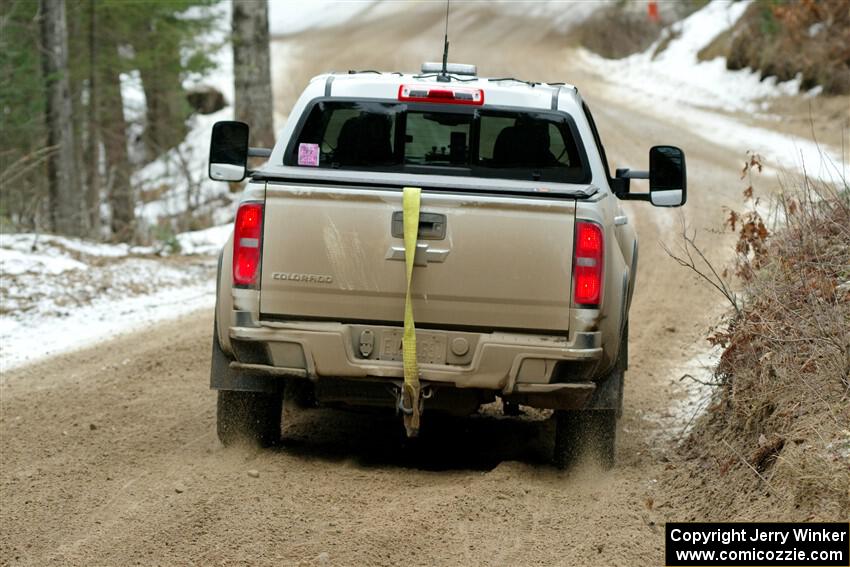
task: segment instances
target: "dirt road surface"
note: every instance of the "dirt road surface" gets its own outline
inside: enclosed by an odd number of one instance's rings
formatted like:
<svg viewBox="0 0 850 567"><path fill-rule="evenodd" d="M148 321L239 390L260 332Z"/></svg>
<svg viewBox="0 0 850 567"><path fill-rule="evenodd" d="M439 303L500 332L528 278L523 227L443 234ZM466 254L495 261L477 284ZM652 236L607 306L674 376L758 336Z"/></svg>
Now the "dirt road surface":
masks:
<svg viewBox="0 0 850 567"><path fill-rule="evenodd" d="M652 507L646 503L665 489L656 482L677 434L663 418L678 395L682 365L705 348L704 331L722 307L715 296L666 256L659 242L675 243L682 217L699 232L713 260L727 258L728 237L705 232L721 227L724 205L740 206L739 152L709 144L675 122L639 114L607 96L605 81L574 65L564 39L540 22L495 19L494 14L460 5L453 18L452 60L478 63L481 74L576 82L591 104L614 166L646 167L649 146L665 142L683 147L689 160L689 203L683 211L654 209L641 202L628 207L641 239L641 262L631 321L631 360L615 470L603 473L588 464L562 473L545 464L552 429L547 421L502 418L492 413L462 420L425 422L432 428L416 447L400 443L398 420L320 410L308 412L285 411L283 444L271 450L223 449L214 435L215 394L207 390L212 312L202 312L105 344L6 373L2 378L0 427L0 564L5 565L571 565L662 565L663 531L658 524L668 518L689 518L688 510ZM416 4L416 11L371 24L307 34L281 41L276 52L292 55L275 73L280 110L285 113L309 76L328 69L369 68L410 70L439 57L442 36L439 6Z"/></svg>

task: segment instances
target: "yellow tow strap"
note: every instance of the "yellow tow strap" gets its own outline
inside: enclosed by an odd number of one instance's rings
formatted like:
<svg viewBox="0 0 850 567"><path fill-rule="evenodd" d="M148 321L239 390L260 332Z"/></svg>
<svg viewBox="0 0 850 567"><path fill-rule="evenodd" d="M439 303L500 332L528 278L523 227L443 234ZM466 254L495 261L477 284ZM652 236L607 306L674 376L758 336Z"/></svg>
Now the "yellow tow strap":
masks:
<svg viewBox="0 0 850 567"><path fill-rule="evenodd" d="M420 416L420 384L417 358L416 335L411 294L412 280L417 241L420 210L421 188L405 187L403 191L403 226L405 253L406 279L406 291L404 317L403 350L403 362L404 378L402 402L404 407L404 424L408 437L416 436L419 430Z"/></svg>

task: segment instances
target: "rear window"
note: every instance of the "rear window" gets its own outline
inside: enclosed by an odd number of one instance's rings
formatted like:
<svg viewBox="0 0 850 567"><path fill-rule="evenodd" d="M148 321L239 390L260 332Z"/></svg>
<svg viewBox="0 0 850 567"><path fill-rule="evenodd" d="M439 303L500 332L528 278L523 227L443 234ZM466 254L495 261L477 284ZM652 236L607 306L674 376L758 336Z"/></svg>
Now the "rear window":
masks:
<svg viewBox="0 0 850 567"><path fill-rule="evenodd" d="M563 113L525 110L473 108L462 106L364 101L333 101L316 101L297 129L297 134L285 153L284 165L351 170L374 170L392 172L504 178L569 183L586 183L590 177L584 153L571 118Z"/></svg>

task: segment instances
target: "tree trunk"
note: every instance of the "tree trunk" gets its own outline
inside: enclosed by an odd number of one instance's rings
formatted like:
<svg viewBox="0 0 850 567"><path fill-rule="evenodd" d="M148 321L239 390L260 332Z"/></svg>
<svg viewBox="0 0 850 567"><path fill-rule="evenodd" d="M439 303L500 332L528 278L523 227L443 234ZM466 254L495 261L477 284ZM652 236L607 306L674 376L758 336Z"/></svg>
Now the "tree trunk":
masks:
<svg viewBox="0 0 850 567"><path fill-rule="evenodd" d="M156 50L151 50L154 61L140 70L141 78L146 100L146 125L143 138L146 154L146 161L153 160L162 153L176 146L183 141L187 132L186 123L188 105L185 100L185 95L180 75L180 67L175 63L180 61L180 46L176 37L163 34Z"/></svg>
<svg viewBox="0 0 850 567"><path fill-rule="evenodd" d="M83 44L80 39L87 27L84 17L83 6L78 2L71 2L66 5L66 24L68 36L69 70L69 88L71 100L72 118L72 128L74 139L75 157L81 160L75 164L75 173L77 177L78 199L80 210L80 228L82 234L90 234L90 229L86 201L88 182L88 173L85 163L87 137L87 105L84 100L83 92L87 90L84 73L79 72L82 68L81 48Z"/></svg>
<svg viewBox="0 0 850 567"><path fill-rule="evenodd" d="M69 89L68 44L65 0L40 0L42 46L43 50L42 61L47 91L46 120L48 135L48 145L57 149L47 161L51 229L58 233L70 235L81 235L83 231L82 200L76 163L72 117L72 103Z"/></svg>
<svg viewBox="0 0 850 567"><path fill-rule="evenodd" d="M113 44L106 47L113 52L106 55L107 60L98 91L101 96L99 121L101 137L106 157L108 198L111 210L111 229L116 240L129 241L134 237L135 225L134 197L130 179L131 170L127 147L127 130L124 116L119 71L115 66L117 46Z"/></svg>
<svg viewBox="0 0 850 567"><path fill-rule="evenodd" d="M268 12L267 2L254 0L233 0L232 19L235 99L234 103L236 120L247 122L251 129L251 144L264 147L271 147L274 143L273 108L270 67L270 58Z"/></svg>
<svg viewBox="0 0 850 567"><path fill-rule="evenodd" d="M88 10L89 24L88 46L89 50L88 102L87 125L87 145L86 154L87 184L85 203L90 233L94 236L99 236L101 224L100 213L99 131L98 118L98 93L97 68L96 17L95 0L89 0Z"/></svg>

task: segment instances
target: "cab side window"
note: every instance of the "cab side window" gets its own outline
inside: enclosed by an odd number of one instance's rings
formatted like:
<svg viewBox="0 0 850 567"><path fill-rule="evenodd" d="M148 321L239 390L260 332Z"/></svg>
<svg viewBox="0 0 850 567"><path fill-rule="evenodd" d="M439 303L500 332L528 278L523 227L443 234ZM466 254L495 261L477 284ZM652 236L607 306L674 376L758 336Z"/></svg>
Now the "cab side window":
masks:
<svg viewBox="0 0 850 567"><path fill-rule="evenodd" d="M596 125L589 108L586 103L582 102L582 107L586 118L590 126L594 138L594 142L603 164L607 179L610 183L612 179L606 153L601 141Z"/></svg>

